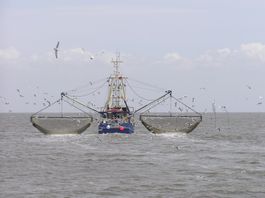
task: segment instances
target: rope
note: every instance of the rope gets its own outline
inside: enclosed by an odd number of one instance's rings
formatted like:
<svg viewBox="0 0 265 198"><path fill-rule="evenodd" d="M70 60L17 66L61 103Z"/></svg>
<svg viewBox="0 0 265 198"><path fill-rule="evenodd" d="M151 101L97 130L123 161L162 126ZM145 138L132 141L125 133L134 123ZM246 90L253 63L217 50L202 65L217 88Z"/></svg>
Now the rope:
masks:
<svg viewBox="0 0 265 198"><path fill-rule="evenodd" d="M64 97L72 101L77 103L82 106L87 108L98 113L99 113L97 110L85 105L78 101L71 98L66 95L64 95Z"/></svg>
<svg viewBox="0 0 265 198"><path fill-rule="evenodd" d="M73 104L65 100L63 101L67 103L68 103L68 104L77 109L81 111L91 117L92 117L90 114L80 108L79 108Z"/></svg>
<svg viewBox="0 0 265 198"><path fill-rule="evenodd" d="M189 109L195 113L201 116L201 114L190 107L178 99L173 96L171 97L173 98L178 102L185 106L185 107Z"/></svg>
<svg viewBox="0 0 265 198"><path fill-rule="evenodd" d="M156 102L161 100L161 99L165 97L169 94L171 95L173 93L169 90L165 92L167 93L154 100L145 105L138 109L134 111L134 114L142 110L143 109L144 109L149 106Z"/></svg>
<svg viewBox="0 0 265 198"><path fill-rule="evenodd" d="M82 85L67 91L65 92L76 92L82 89L86 88L95 84L97 84L103 81L105 82L107 78L105 76L105 78L97 80L97 81L90 82L84 85ZM93 88L92 86L91 90Z"/></svg>
<svg viewBox="0 0 265 198"><path fill-rule="evenodd" d="M62 100L60 99L59 99L54 102L43 108L37 112L31 115L33 116L43 111L53 105L60 102Z"/></svg>
<svg viewBox="0 0 265 198"><path fill-rule="evenodd" d="M109 81L105 81L102 85L99 86L94 90L88 93L80 95L74 95L68 94L69 96L78 98L79 97L85 97L90 95L101 89L101 88L105 86L105 84Z"/></svg>
<svg viewBox="0 0 265 198"><path fill-rule="evenodd" d="M167 89L165 89L154 85L148 83L137 80L131 78L129 79L140 84L145 85L149 87L151 87L157 90L163 91Z"/></svg>
<svg viewBox="0 0 265 198"><path fill-rule="evenodd" d="M160 101L155 104L143 112L143 113L146 112L160 104L169 98L171 96L169 96Z"/></svg>
<svg viewBox="0 0 265 198"><path fill-rule="evenodd" d="M127 79L126 81L128 86L132 91L135 95L144 100L148 101L152 101L155 99L148 99L141 96L135 91L129 83Z"/></svg>

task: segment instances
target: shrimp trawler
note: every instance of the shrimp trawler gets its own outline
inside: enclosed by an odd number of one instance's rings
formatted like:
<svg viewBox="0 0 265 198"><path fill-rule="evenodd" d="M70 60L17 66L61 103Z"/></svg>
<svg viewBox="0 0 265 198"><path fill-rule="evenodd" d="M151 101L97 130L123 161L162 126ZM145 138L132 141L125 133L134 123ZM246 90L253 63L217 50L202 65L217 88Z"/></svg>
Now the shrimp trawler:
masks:
<svg viewBox="0 0 265 198"><path fill-rule="evenodd" d="M109 77L108 82L108 95L106 103L104 107L103 111L99 112L103 120L99 123L98 127L98 131L100 134L105 133L127 133L129 134L134 132L134 124L132 121L132 115L129 108L127 103L126 92L124 80L128 78L123 76L119 71L119 64L123 62L120 59L118 55L115 60L111 60L114 65L114 74Z"/></svg>
<svg viewBox="0 0 265 198"><path fill-rule="evenodd" d="M112 75L109 76L99 88L100 88L107 84L107 98L102 108L96 107L89 102L86 104L76 99L81 96L67 92L62 92L60 99L50 104L31 116L31 121L34 127L35 127L44 134L79 134L83 132L94 123L97 125L98 134L118 133L129 134L134 133L135 127L135 118L137 117L144 127L149 131L153 133L171 133L180 132L189 133L198 126L202 119L202 115L194 110L183 102L180 98L175 98L170 90L165 91L163 95L155 99L149 100L146 104L138 103L141 104L135 111L133 107L128 107L128 101L134 102L134 99L127 99L127 87L131 88L134 94L138 95L129 83L128 78L122 75L119 69L120 64L122 62L118 53L115 59L111 61L114 67L114 71ZM63 112L64 103L82 113L75 113ZM53 106L56 106L57 103L60 108L60 113L45 113L45 111ZM99 90L94 90L87 95L93 94ZM161 106L169 110L164 110L160 108Z"/></svg>

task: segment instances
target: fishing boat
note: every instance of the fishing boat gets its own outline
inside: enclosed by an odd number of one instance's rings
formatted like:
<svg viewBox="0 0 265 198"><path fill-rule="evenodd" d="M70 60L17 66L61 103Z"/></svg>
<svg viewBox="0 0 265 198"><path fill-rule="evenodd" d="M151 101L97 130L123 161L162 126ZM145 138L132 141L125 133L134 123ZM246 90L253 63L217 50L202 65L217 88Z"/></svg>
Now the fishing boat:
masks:
<svg viewBox="0 0 265 198"><path fill-rule="evenodd" d="M103 85L107 84L107 97L103 106L104 107L97 107L86 104L77 100L78 96L62 91L60 99L50 104L31 116L31 121L34 127L45 134L79 134L83 132L92 125L92 121L96 121L98 133L103 134L113 133L130 134L134 133L135 129L135 118L138 118L145 128L149 131L156 134L163 133L174 133L179 132L188 133L194 130L202 120L202 115L181 101L181 99L174 97L171 90L167 90L159 97L141 105L138 109L128 106L127 89L125 88L130 87L127 77L123 76L119 69L121 62L119 53L114 60L111 61L114 67L113 73L107 78ZM61 108L60 113L49 115L51 114L43 114L43 111L58 103ZM63 112L64 103L69 105L82 112L82 115L71 114ZM159 106L168 107L168 110L155 109ZM89 93L94 93L96 90Z"/></svg>
<svg viewBox="0 0 265 198"><path fill-rule="evenodd" d="M103 111L98 112L100 113L102 119L98 126L98 131L100 134L107 133L125 133L130 134L134 132L134 123L132 120L132 114L126 100L127 101L125 84L124 80L128 77L124 77L119 70L119 64L123 62L120 60L120 56L116 56L116 60L112 60L114 67L114 73L109 77L108 82L108 95L105 106L104 105Z"/></svg>

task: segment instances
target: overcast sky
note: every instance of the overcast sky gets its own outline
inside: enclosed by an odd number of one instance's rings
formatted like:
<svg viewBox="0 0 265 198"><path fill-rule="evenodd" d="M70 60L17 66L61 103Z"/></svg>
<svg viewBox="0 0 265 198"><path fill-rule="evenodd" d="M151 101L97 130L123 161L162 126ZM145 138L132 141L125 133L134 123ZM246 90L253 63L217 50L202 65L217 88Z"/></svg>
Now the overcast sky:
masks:
<svg viewBox="0 0 265 198"><path fill-rule="evenodd" d="M110 62L116 51L120 51L122 60L121 70L126 76L166 89L172 89L176 97L189 96L185 99L188 104L195 98L195 108L199 111L211 111L211 103L215 101L218 111L222 111L221 106L226 106L228 111L235 112L245 112L254 111L265 112L265 90L264 86L265 64L265 0L163 0L158 1L152 0L118 0L114 1L106 0L38 1L0 0L0 112L34 112L42 107L44 97L59 97L60 93L106 77L111 73L113 68ZM154 93L140 92L147 98L153 98L164 93L161 90ZM59 40L59 58L55 59L53 49ZM106 94L97 96L104 101ZM94 59L90 60L91 55Z"/></svg>

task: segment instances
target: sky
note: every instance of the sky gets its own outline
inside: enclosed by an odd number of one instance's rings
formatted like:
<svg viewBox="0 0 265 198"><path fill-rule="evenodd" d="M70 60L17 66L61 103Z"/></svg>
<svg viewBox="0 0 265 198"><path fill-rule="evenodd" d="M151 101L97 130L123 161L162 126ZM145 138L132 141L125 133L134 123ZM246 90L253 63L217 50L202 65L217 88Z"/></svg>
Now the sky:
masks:
<svg viewBox="0 0 265 198"><path fill-rule="evenodd" d="M265 1L261 0L159 0L107 0L71 0L38 1L0 0L0 112L35 112L44 106L44 98L55 99L60 97L60 93L79 87L109 76L113 69L111 62L118 50L123 61L121 68L122 73L130 79L138 80L160 88L155 91L148 91L142 87L137 93L145 98L153 99L163 94L165 90L172 90L175 97L179 98L186 96L183 101L190 105L195 101L194 107L198 112L212 112L212 103L215 103L217 111L223 112L222 105L230 112L265 112L265 90L264 86L265 64L265 28L264 24L265 14ZM103 107L106 96L105 89L90 99L95 100ZM59 40L59 59L55 58L53 49ZM135 83L136 88L140 86Z"/></svg>

